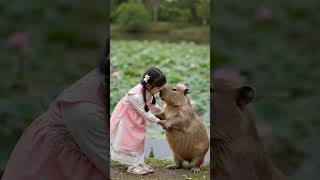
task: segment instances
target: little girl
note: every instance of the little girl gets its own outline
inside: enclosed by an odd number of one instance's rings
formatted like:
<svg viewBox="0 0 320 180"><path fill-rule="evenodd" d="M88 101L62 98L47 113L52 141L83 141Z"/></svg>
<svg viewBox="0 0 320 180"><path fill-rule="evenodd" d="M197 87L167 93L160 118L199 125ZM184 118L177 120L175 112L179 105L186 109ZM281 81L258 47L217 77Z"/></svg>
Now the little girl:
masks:
<svg viewBox="0 0 320 180"><path fill-rule="evenodd" d="M158 119L154 114L162 112L162 110L156 102L154 95L160 91L166 82L166 77L158 68L152 67L144 73L140 83L134 87L119 101L111 115L110 124L110 146L111 159L129 165L127 172L135 174L146 174L153 171L152 168L144 163L144 147L146 132L146 121L163 125L167 121Z"/></svg>

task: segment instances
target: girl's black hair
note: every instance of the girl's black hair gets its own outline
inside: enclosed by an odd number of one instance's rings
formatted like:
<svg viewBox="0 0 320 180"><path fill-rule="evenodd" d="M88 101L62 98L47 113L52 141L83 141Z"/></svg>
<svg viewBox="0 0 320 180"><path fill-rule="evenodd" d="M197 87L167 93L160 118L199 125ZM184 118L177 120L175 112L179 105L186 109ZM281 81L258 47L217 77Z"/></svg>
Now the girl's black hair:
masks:
<svg viewBox="0 0 320 180"><path fill-rule="evenodd" d="M105 84L104 89L104 94L105 100L104 98L105 110L105 117L107 121L110 120L110 96L109 92L110 76L110 53L110 40L108 37L105 41L103 56L100 61L99 65L98 69L99 68L100 73L104 74L104 80ZM110 123L108 122L106 122L108 131L110 128ZM108 147L107 152L107 156L110 154L109 149ZM109 174L109 168L107 168L107 174ZM108 157L109 159L111 158L109 157ZM109 132L108 135L109 137Z"/></svg>
<svg viewBox="0 0 320 180"><path fill-rule="evenodd" d="M105 41L103 57L102 58L99 65L99 69L100 73L104 74L105 78L104 77L105 85L104 89L105 87L104 93L105 99L106 117L108 119L110 119L110 103L109 102L110 98L109 91L110 77L109 79L110 71L110 57L109 59L110 51L110 42L108 37ZM108 125L110 124L108 123L107 123Z"/></svg>
<svg viewBox="0 0 320 180"><path fill-rule="evenodd" d="M149 84L150 84L152 88L157 87L161 87L166 84L166 78L162 71L155 67L151 67L144 73L142 78L140 82L141 83L143 87L142 92L143 92L143 96L145 104L145 106L144 108L147 113L149 110L149 109L146 102L146 92L147 88L146 85ZM146 75L150 76L149 80L146 82L144 79ZM152 104L156 104L156 100L153 94L153 97Z"/></svg>

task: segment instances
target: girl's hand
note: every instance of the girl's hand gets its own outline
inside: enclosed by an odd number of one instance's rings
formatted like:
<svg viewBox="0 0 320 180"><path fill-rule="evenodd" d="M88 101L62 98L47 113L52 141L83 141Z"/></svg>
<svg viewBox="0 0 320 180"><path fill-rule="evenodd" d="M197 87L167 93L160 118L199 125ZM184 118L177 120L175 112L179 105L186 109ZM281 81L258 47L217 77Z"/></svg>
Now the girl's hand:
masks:
<svg viewBox="0 0 320 180"><path fill-rule="evenodd" d="M164 124L168 121L166 120L161 120L157 123L164 127Z"/></svg>
<svg viewBox="0 0 320 180"><path fill-rule="evenodd" d="M157 123L160 124L163 128L165 130L170 130L171 128L171 123L168 123L168 120L161 120Z"/></svg>
<svg viewBox="0 0 320 180"><path fill-rule="evenodd" d="M168 130L167 129L165 125L167 122L167 120L161 120L157 123L160 125L161 125L164 130Z"/></svg>
<svg viewBox="0 0 320 180"><path fill-rule="evenodd" d="M161 120L164 120L165 118L165 117L164 113L158 113L160 114L155 114L155 116Z"/></svg>

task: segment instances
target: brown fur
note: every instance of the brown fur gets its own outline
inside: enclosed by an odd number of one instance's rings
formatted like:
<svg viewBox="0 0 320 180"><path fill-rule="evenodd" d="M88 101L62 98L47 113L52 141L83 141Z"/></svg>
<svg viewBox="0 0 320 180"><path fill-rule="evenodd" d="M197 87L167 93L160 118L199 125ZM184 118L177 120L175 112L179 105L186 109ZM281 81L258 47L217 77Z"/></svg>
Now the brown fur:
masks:
<svg viewBox="0 0 320 180"><path fill-rule="evenodd" d="M265 152L262 144L257 132L255 117L253 112L248 103L241 106L236 103L239 95L239 90L242 86L241 81L234 76L228 76L228 74L216 73L213 79L214 85L214 92L212 92L211 103L211 110L213 117L212 125L214 129L211 143L213 163L214 164L212 173L215 180L284 180L288 178L279 170L275 167L271 160Z"/></svg>
<svg viewBox="0 0 320 180"><path fill-rule="evenodd" d="M171 168L179 168L182 166L182 162L185 160L193 163L193 172L200 172L200 167L204 160L205 155L208 150L209 146L209 139L204 125L201 120L196 114L193 108L187 95L187 90L176 87L165 86L160 94L161 99L166 103L163 112L160 116L168 121L165 125L168 129L166 132L166 136L171 149L172 149L175 161L175 165L168 166ZM175 91L171 89L177 89Z"/></svg>

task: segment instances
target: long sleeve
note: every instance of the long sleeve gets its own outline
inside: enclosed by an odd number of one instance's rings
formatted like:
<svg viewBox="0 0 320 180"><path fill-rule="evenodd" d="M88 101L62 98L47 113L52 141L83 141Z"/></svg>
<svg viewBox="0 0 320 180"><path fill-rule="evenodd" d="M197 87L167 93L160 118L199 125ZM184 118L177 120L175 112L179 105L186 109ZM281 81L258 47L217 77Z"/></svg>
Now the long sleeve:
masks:
<svg viewBox="0 0 320 180"><path fill-rule="evenodd" d="M163 111L161 107L156 103L154 106L152 103L150 109L153 114L158 114L162 112Z"/></svg>
<svg viewBox="0 0 320 180"><path fill-rule="evenodd" d="M155 116L155 115L150 112L151 111L146 112L144 108L145 104L143 98L143 96L138 94L134 94L129 96L128 95L129 100L132 104L135 109L144 117L150 122L152 123L156 123L160 121L160 119Z"/></svg>
<svg viewBox="0 0 320 180"><path fill-rule="evenodd" d="M92 163L107 177L108 171L107 167L108 159L108 147L109 149L108 140L107 127L105 117L105 110L98 105L90 103L82 102L81 103L71 104L65 104L62 108L62 116L65 122L67 127L70 131L73 137L83 153L85 153Z"/></svg>

